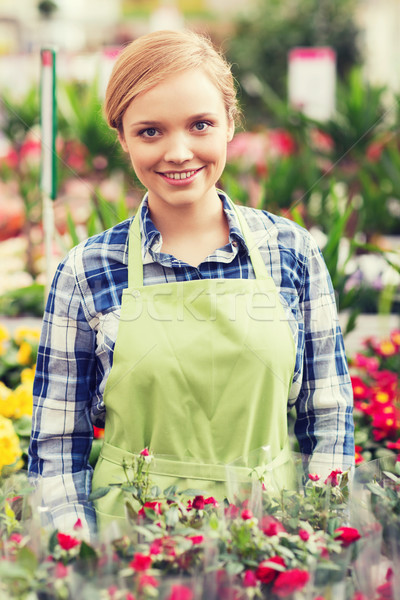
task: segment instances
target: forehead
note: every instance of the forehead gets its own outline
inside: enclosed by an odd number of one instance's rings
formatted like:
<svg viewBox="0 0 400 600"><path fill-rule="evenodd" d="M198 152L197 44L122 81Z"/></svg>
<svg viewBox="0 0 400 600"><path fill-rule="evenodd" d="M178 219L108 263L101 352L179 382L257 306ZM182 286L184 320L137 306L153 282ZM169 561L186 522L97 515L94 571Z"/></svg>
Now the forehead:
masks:
<svg viewBox="0 0 400 600"><path fill-rule="evenodd" d="M183 115L210 112L221 113L225 112L222 93L203 69L191 69L166 77L163 81L144 92L139 93L131 102L125 114L137 118L145 115L147 119L160 118L164 115L170 114Z"/></svg>

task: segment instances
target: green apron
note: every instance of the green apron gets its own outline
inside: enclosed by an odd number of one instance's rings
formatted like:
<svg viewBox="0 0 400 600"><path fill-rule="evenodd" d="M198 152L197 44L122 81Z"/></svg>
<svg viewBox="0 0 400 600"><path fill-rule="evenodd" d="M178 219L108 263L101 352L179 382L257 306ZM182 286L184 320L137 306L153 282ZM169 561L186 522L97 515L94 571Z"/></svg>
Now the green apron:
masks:
<svg viewBox="0 0 400 600"><path fill-rule="evenodd" d="M180 490L191 488L200 489L222 500L226 494L226 465L267 445L272 463L266 466L283 487L291 487L293 479L287 427L287 401L295 364L294 340L275 285L264 263L245 220L238 210L237 214L249 252L256 279L204 279L144 286L139 210L129 232L128 287L123 291L120 320L112 367L104 392L106 415L104 444L93 474L92 489L126 480L122 463L132 463L132 456L147 446L155 454L155 464L150 473L151 481L162 489L176 483ZM114 519L124 519L124 494L117 487L95 502L98 524L100 528Z"/></svg>

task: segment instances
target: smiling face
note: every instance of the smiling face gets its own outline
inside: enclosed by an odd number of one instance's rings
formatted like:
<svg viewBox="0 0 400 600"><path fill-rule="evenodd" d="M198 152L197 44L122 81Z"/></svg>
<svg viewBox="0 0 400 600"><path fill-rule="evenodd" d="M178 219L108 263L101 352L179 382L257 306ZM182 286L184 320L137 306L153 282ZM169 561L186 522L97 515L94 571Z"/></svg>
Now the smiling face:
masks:
<svg viewBox="0 0 400 600"><path fill-rule="evenodd" d="M202 69L191 69L179 73L134 98L125 112L122 120L123 132L118 135L124 151L129 153L134 170L141 183L148 189L150 210L155 211L163 211L171 207L181 207L201 203L203 208L219 200L215 187L225 167L227 143L233 138L234 126L233 121L228 119L221 93Z"/></svg>

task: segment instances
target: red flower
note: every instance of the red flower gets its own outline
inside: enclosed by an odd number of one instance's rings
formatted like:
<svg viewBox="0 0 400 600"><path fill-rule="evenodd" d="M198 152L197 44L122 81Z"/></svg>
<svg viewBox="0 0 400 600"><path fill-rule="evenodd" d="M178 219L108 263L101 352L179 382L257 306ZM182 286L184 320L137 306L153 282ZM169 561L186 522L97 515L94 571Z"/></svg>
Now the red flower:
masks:
<svg viewBox="0 0 400 600"><path fill-rule="evenodd" d="M204 500L205 504L206 505L211 504L216 507L218 507L218 501L213 497L209 497Z"/></svg>
<svg viewBox="0 0 400 600"><path fill-rule="evenodd" d="M341 542L344 547L349 546L362 537L359 532L356 528L348 527L343 526L339 528L335 529L336 539Z"/></svg>
<svg viewBox="0 0 400 600"><path fill-rule="evenodd" d="M197 545L202 543L204 540L204 536L202 535L192 535L194 536L189 536L187 539L191 540L193 545Z"/></svg>
<svg viewBox="0 0 400 600"><path fill-rule="evenodd" d="M162 513L162 509L161 502L155 501L147 501L141 508L138 512L138 516L141 517L146 517L146 513L145 509L149 509L154 511L156 515L161 515Z"/></svg>
<svg viewBox="0 0 400 600"><path fill-rule="evenodd" d="M100 428L95 426L93 426L93 434L95 439L100 439L104 438L104 428Z"/></svg>
<svg viewBox="0 0 400 600"><path fill-rule="evenodd" d="M80 518L78 518L73 527L74 530L79 530L83 528L82 522Z"/></svg>
<svg viewBox="0 0 400 600"><path fill-rule="evenodd" d="M400 451L400 438L395 442L387 442L387 448L392 449L398 451Z"/></svg>
<svg viewBox="0 0 400 600"><path fill-rule="evenodd" d="M253 514L249 509L244 509L241 514L241 518L244 520L248 520L252 519L254 515Z"/></svg>
<svg viewBox="0 0 400 600"><path fill-rule="evenodd" d="M289 595L296 591L301 590L306 584L309 580L310 576L308 572L303 570L298 569L294 569L288 570L279 574L275 580L273 584L272 590L277 596L281 598Z"/></svg>
<svg viewBox="0 0 400 600"><path fill-rule="evenodd" d="M203 496L199 495L195 497L192 503L192 507L195 509L199 510L203 510L205 505L205 501Z"/></svg>
<svg viewBox="0 0 400 600"><path fill-rule="evenodd" d="M81 541L69 535L61 533L57 533L57 538L58 542L62 549L67 551L81 544Z"/></svg>
<svg viewBox="0 0 400 600"><path fill-rule="evenodd" d="M246 570L244 574L243 581L243 586L246 587L255 587L257 584L257 578L254 572L250 570Z"/></svg>
<svg viewBox="0 0 400 600"><path fill-rule="evenodd" d="M185 586L179 585L173 585L171 589L171 591L167 598L167 600L192 600L194 596L193 591L189 588Z"/></svg>
<svg viewBox="0 0 400 600"><path fill-rule="evenodd" d="M282 129L276 128L278 129L273 129L268 132L268 140L269 144L270 152L272 156L289 156L293 154L296 148L296 146L293 137L286 131Z"/></svg>
<svg viewBox="0 0 400 600"><path fill-rule="evenodd" d="M309 473L308 476L308 477L311 481L315 482L320 480L320 476L314 473L314 474Z"/></svg>
<svg viewBox="0 0 400 600"><path fill-rule="evenodd" d="M276 535L281 532L285 532L286 530L282 523L281 523L271 516L267 515L262 518L260 526L264 534L269 537Z"/></svg>
<svg viewBox="0 0 400 600"><path fill-rule="evenodd" d="M340 469L338 469L331 471L331 472L326 479L325 482L326 486L329 482L332 487L336 487L339 483L338 477L336 477L344 472Z"/></svg>
<svg viewBox="0 0 400 600"><path fill-rule="evenodd" d="M353 390L354 400L363 400L369 398L371 394L371 390L364 382L360 377L356 376L351 376L351 381Z"/></svg>
<svg viewBox="0 0 400 600"><path fill-rule="evenodd" d="M136 553L133 558L133 559L129 564L130 567L136 571L140 572L148 570L151 566L152 560L151 556L142 554L140 553Z"/></svg>
<svg viewBox="0 0 400 600"><path fill-rule="evenodd" d="M361 453L363 449L361 446L357 445L355 445L355 464L357 465L365 461Z"/></svg>
<svg viewBox="0 0 400 600"><path fill-rule="evenodd" d="M299 537L304 541L308 541L310 534L304 529L300 529L299 532Z"/></svg>
<svg viewBox="0 0 400 600"><path fill-rule="evenodd" d="M144 448L140 453L140 455L145 457L149 456L149 450L146 448Z"/></svg>
<svg viewBox="0 0 400 600"><path fill-rule="evenodd" d="M397 349L395 344L393 343L391 339L387 339L382 341L375 347L375 350L380 356L385 357L392 356L397 353Z"/></svg>
<svg viewBox="0 0 400 600"><path fill-rule="evenodd" d="M396 329L398 330L393 330L390 335L390 338L393 343L398 348L400 348L400 329Z"/></svg>
<svg viewBox="0 0 400 600"><path fill-rule="evenodd" d="M285 567L286 564L283 558L279 556L274 556L269 559L262 561L258 566L255 572L255 575L258 580L265 584L271 583L278 575L279 571L270 564L273 563Z"/></svg>

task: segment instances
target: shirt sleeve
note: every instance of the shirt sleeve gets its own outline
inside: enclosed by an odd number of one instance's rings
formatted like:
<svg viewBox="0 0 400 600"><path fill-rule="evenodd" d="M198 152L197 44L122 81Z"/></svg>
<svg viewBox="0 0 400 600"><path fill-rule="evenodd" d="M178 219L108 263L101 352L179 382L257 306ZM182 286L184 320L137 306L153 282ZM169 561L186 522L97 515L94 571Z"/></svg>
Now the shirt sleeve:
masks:
<svg viewBox="0 0 400 600"><path fill-rule="evenodd" d="M300 303L304 324L304 342L303 375L300 392L296 402L297 413L295 427L295 432L302 454L310 457L309 472L316 473L325 478L333 469L346 470L354 465L353 395L341 330L339 325L333 286L322 253L310 235L310 243L304 278L304 285Z"/></svg>
<svg viewBox="0 0 400 600"><path fill-rule="evenodd" d="M91 394L95 384L95 333L90 327L84 311L82 297L72 266L71 254L59 266L54 277L44 314L33 391L34 403L28 467L30 478L36 482L36 491L41 499L41 511L45 513L45 520L50 526L64 531L71 530L79 517L85 530L91 535L95 530L95 511L88 499L91 487L92 470L88 462L93 438L93 428L90 418L90 406Z"/></svg>

